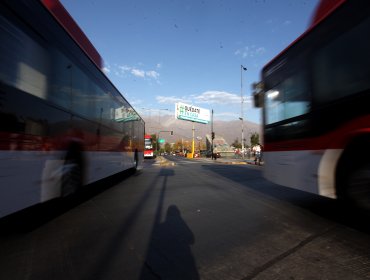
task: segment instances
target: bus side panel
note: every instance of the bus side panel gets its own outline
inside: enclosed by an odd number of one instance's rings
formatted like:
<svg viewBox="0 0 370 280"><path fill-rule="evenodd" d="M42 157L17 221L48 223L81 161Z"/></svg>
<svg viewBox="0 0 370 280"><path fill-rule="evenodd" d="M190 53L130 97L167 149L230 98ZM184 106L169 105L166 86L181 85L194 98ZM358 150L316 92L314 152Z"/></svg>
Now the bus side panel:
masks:
<svg viewBox="0 0 370 280"><path fill-rule="evenodd" d="M265 178L277 184L316 194L320 193L317 179L319 166L323 151L279 151L275 152L267 151L264 154L264 174Z"/></svg>
<svg viewBox="0 0 370 280"><path fill-rule="evenodd" d="M0 217L2 217L28 207L60 196L61 194L61 182L63 171L64 158L65 151L25 151L11 150L9 151L0 151L0 175L1 179L0 194Z"/></svg>
<svg viewBox="0 0 370 280"><path fill-rule="evenodd" d="M93 151L84 153L88 163L87 173L86 184L92 183L101 179L115 174L134 167L133 163L134 161L134 157L133 152L100 152Z"/></svg>

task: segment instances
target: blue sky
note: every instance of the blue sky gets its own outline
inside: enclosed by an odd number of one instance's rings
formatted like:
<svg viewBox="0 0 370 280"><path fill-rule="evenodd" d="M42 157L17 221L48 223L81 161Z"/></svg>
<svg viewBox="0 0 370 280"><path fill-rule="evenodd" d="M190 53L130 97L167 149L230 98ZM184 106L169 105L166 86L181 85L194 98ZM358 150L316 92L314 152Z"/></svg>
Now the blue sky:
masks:
<svg viewBox="0 0 370 280"><path fill-rule="evenodd" d="M251 84L259 80L261 68L306 30L318 0L157 0L87 0L83 1L69 0L60 0L89 38L103 58L107 75L125 97L143 117L158 114L174 114L175 102L182 102L203 108L214 110L214 119L235 120L241 116L241 65L248 69L242 73L243 82L244 119L257 123L261 122L260 110L253 108L251 101Z"/></svg>

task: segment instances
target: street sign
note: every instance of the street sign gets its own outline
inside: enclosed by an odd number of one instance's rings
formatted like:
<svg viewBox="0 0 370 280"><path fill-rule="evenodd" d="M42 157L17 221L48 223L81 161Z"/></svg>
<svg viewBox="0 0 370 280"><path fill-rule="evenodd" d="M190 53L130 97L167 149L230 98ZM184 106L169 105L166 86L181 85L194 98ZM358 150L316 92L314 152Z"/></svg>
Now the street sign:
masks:
<svg viewBox="0 0 370 280"><path fill-rule="evenodd" d="M162 144L163 143L165 143L165 139L159 139L158 142Z"/></svg>

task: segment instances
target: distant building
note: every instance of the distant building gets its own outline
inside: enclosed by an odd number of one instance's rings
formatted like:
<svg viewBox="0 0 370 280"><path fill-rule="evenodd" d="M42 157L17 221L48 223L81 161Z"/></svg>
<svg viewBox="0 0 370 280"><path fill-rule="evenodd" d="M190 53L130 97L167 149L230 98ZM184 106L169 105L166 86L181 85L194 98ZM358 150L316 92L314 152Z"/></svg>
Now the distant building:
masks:
<svg viewBox="0 0 370 280"><path fill-rule="evenodd" d="M234 152L233 148L229 145L223 137L216 135L215 134L215 139L213 139L213 150L215 153L217 152L221 154L221 157L230 157L234 156ZM206 137L206 146L208 151L212 150L211 149L211 144L212 142L211 135L207 134Z"/></svg>

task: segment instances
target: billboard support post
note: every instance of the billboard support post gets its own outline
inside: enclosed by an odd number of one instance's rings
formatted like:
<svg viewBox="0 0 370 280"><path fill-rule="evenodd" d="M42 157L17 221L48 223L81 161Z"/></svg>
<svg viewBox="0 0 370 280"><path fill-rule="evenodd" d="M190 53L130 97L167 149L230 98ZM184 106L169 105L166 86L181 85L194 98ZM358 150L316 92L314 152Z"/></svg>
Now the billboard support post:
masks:
<svg viewBox="0 0 370 280"><path fill-rule="evenodd" d="M194 126L194 121L192 124L192 156L190 157L194 158L195 146L194 136L195 132L194 134L195 131Z"/></svg>

